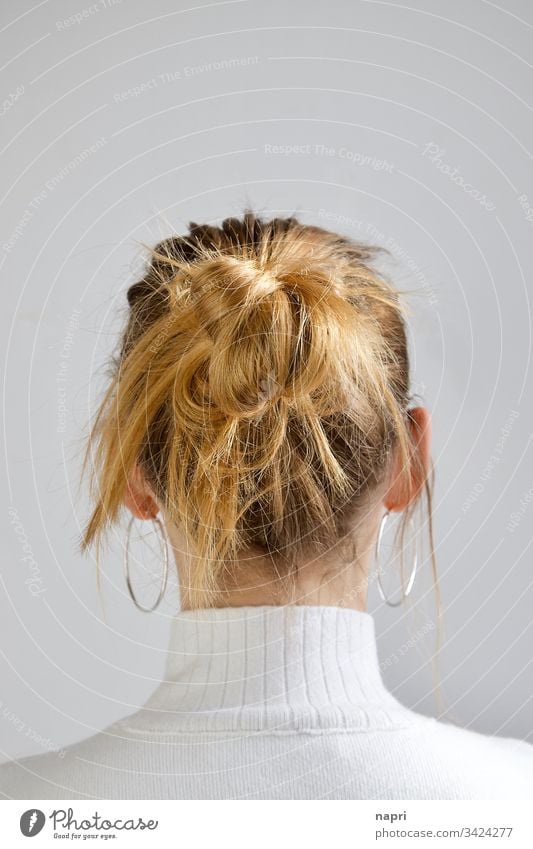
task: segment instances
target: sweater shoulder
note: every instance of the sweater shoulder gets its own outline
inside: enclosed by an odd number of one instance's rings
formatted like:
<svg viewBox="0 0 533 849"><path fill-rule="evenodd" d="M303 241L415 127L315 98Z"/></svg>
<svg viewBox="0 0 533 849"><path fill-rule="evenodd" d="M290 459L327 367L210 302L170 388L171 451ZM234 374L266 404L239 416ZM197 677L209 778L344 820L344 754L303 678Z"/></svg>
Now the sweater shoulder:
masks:
<svg viewBox="0 0 533 849"><path fill-rule="evenodd" d="M416 724L419 730L429 738L439 739L441 745L446 748L450 746L454 752L459 748L465 747L470 750L475 750L481 754L485 752L488 757L497 753L507 758L513 763L522 763L533 769L533 744L521 739L512 737L491 735L457 725L451 722L436 719L418 714L413 714L419 720Z"/></svg>
<svg viewBox="0 0 533 849"><path fill-rule="evenodd" d="M231 784L234 774L247 772L247 784L257 779L259 798L264 791L265 774L255 775L254 764L269 758L280 772L273 784L285 787L283 798L307 798L302 775L320 775L320 782L310 792L322 797L327 793L333 798L450 799L529 799L533 785L533 744L514 738L489 736L407 711L386 729L380 727L355 730L347 728L314 734L311 741L307 732L278 733L268 730L261 734L210 732L208 747L204 734L129 734L122 720L93 736L57 752L23 758L0 765L0 799L90 799L125 798L238 798L239 788ZM222 780L219 765L230 762L231 769ZM157 776L145 785L140 774Z"/></svg>
<svg viewBox="0 0 533 849"><path fill-rule="evenodd" d="M115 726L111 726L105 730L59 750L39 755L27 756L6 762L0 765L0 799L69 799L102 798L99 791L104 789L102 778L107 780L106 769L126 742L114 733Z"/></svg>
<svg viewBox="0 0 533 849"><path fill-rule="evenodd" d="M438 774L442 798L502 798L515 799L530 798L533 785L533 745L523 740L510 737L493 736L446 722L415 714L416 719L409 736L411 740L404 739L405 748L404 754L412 760L413 773L423 774Z"/></svg>

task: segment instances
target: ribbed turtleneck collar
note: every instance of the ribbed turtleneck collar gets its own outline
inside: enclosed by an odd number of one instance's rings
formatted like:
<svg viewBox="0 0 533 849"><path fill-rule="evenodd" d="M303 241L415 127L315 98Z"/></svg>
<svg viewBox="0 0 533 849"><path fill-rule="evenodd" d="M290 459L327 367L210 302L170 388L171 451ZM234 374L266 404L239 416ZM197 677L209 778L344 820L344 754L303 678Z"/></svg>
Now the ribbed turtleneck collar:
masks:
<svg viewBox="0 0 533 849"><path fill-rule="evenodd" d="M287 728L312 729L330 727L390 724L387 715L401 707L385 688L380 674L373 619L369 614L351 609L331 606L288 605L215 608L179 612L173 621L165 679L152 696L141 713L140 721L146 729L156 723L162 731L183 730L202 727L206 730Z"/></svg>

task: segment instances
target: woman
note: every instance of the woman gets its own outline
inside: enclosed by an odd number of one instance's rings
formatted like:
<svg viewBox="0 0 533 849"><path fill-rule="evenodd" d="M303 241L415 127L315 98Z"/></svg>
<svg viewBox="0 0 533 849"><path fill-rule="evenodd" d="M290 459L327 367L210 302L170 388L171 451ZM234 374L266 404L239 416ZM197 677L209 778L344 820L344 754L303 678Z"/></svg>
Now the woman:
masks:
<svg viewBox="0 0 533 849"><path fill-rule="evenodd" d="M111 384L98 414L87 456L97 471L96 503L84 536L84 547L99 541L125 504L137 519L153 522L165 552L168 539L178 569L182 608L174 620L166 676L142 710L57 756L50 754L8 764L0 769L0 788L4 798L219 798L448 799L527 798L533 786L533 746L517 740L485 737L408 711L386 690L380 675L372 617L365 612L367 587L386 518L401 512L406 529L423 501L430 510L430 419L426 409L410 406L408 351L399 295L368 265L373 251L340 235L287 218L265 221L247 211L242 219L228 218L221 227L190 225L188 236L168 239L156 248L145 277L128 290L130 312ZM403 596L411 590L416 563L405 551ZM149 607L138 598L128 570L128 588L139 607ZM163 555L160 598L164 590L167 560Z"/></svg>

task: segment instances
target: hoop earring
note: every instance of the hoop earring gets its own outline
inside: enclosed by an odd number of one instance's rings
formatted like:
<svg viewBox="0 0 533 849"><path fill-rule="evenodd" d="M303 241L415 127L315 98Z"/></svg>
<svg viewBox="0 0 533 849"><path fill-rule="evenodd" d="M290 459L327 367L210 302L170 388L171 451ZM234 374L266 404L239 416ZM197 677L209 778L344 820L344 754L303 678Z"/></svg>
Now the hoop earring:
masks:
<svg viewBox="0 0 533 849"><path fill-rule="evenodd" d="M152 606L146 607L140 604L133 589L130 573L129 554L129 549L131 530L134 520L133 515L127 526L124 559L124 570L128 591L135 605L140 611L148 613L153 612L159 605L164 596L166 590L168 578L168 564L169 558L167 541L162 522L156 517L151 520L158 531L163 558L163 574L160 589L157 598Z"/></svg>
<svg viewBox="0 0 533 849"><path fill-rule="evenodd" d="M375 549L375 557L378 565L377 572L377 582L379 594L384 603L391 607L399 607L405 599L409 596L412 590L416 576L418 563L418 553L415 548L414 560L406 587L402 589L402 595L400 599L396 601L391 601L387 596L384 590L381 580L381 572L379 562L381 547L386 523L390 515L390 511L387 511L382 518L379 528Z"/></svg>

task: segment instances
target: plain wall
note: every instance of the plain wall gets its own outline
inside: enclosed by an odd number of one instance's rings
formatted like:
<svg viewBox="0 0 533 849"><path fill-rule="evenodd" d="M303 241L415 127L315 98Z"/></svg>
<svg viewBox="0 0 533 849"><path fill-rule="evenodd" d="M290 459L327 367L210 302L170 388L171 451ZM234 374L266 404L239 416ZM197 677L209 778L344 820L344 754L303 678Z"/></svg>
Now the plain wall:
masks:
<svg viewBox="0 0 533 849"><path fill-rule="evenodd" d="M5 758L57 748L91 734L141 706L162 676L169 621L179 602L174 585L156 615L138 613L127 596L121 567L125 521L116 528L101 561L102 589L98 594L94 556L81 557L77 544L90 507L79 473L87 427L106 382L106 361L115 346L125 310L125 291L139 271L140 245L185 228L189 220L217 222L250 206L267 215L296 213L303 220L389 247L384 269L409 296L414 390L431 409L434 423L435 528L444 628L438 675L447 718L484 733L532 739L533 713L531 525L533 518L530 268L533 225L531 6L524 0L410 3L335 0L325 3L240 0L205 4L178 0L22 3L2 5L2 177L1 232L4 463L0 681L0 757ZM435 650L436 612L428 563L416 583L414 611L385 608L373 584L369 608L375 614L384 679L398 698L418 711L438 715L431 658Z"/></svg>

